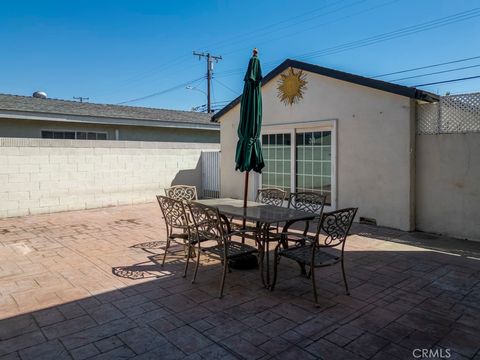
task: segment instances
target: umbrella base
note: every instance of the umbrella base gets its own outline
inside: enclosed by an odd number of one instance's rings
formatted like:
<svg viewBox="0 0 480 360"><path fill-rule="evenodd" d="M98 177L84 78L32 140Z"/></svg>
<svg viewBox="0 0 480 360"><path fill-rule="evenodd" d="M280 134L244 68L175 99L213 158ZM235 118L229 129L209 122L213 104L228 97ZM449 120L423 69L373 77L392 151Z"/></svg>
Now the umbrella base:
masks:
<svg viewBox="0 0 480 360"><path fill-rule="evenodd" d="M229 261L229 264L230 268L238 270L245 270L256 269L258 266L257 256L253 255L246 255Z"/></svg>

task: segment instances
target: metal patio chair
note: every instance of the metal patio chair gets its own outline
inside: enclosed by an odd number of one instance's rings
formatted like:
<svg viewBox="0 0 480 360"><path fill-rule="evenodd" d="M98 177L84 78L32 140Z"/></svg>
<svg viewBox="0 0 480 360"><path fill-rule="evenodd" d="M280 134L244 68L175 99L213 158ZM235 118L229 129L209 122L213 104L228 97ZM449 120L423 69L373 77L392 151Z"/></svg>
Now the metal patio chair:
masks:
<svg viewBox="0 0 480 360"><path fill-rule="evenodd" d="M281 249L281 241L277 246L275 250L273 291L277 275L278 266L281 256L295 261L300 264L310 267L310 276L312 283L314 293L315 303L318 303L318 298L315 280L315 268L335 265L340 262L346 291L349 296L349 291L345 272L344 259L344 249L347 236L358 208L347 208L331 212L323 213L314 237L301 234L289 233L287 239L296 242L297 246ZM322 250L340 246L340 254L336 254ZM320 238L322 234L320 233L324 233L325 237Z"/></svg>
<svg viewBox="0 0 480 360"><path fill-rule="evenodd" d="M296 193L291 193L289 197L288 203L288 207L294 209L315 214L316 214L316 219L313 221L320 221L325 206L326 196L322 194L315 192L298 192ZM309 228L310 223L307 220L305 223L305 228L303 234L307 235Z"/></svg>
<svg viewBox="0 0 480 360"><path fill-rule="evenodd" d="M187 201L197 200L198 198L197 194L197 190L195 186L185 185L174 185L169 188L165 188L164 190L167 197L172 198L176 200Z"/></svg>
<svg viewBox="0 0 480 360"><path fill-rule="evenodd" d="M222 298L224 289L226 274L230 270L229 265L229 261L244 256L258 253L257 248L240 242L233 241L232 237L237 235L241 237L242 231L237 231L231 232L229 229L228 219L220 214L217 209L200 204L191 202L187 204L194 224L194 228L193 237L197 246L197 260L192 282L195 282L199 267L201 253L221 261L223 268L219 294L219 298Z"/></svg>
<svg viewBox="0 0 480 360"><path fill-rule="evenodd" d="M192 228L185 210L185 206L183 201L174 199L166 196L157 195L157 199L165 221L167 236L167 240L161 265L164 266L168 250L172 241L180 243L183 245L187 255L187 260L183 277L185 277L188 269L189 260L191 256L192 244Z"/></svg>

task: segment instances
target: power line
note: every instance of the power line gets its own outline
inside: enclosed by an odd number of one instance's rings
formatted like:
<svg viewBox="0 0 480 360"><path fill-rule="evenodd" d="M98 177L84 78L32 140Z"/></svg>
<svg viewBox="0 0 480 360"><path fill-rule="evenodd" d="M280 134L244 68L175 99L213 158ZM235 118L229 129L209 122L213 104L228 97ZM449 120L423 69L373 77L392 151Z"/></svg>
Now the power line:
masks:
<svg viewBox="0 0 480 360"><path fill-rule="evenodd" d="M415 85L412 87L422 87L432 85L447 83L462 81L473 79L480 78L480 74L476 76L468 77L453 79L442 81L428 83L424 84Z"/></svg>
<svg viewBox="0 0 480 360"><path fill-rule="evenodd" d="M387 76L392 75L420 70L435 67L452 64L456 63L463 62L480 58L480 56L477 56L473 57L456 60L440 63L429 65L424 66L415 68L398 71L382 74L371 77L373 79Z"/></svg>
<svg viewBox="0 0 480 360"><path fill-rule="evenodd" d="M434 72L423 74L412 76L402 78L391 80L390 81L392 82L410 79L427 76L445 73L463 70L473 68L480 67L480 63L476 65L469 66L457 68L446 70Z"/></svg>
<svg viewBox="0 0 480 360"><path fill-rule="evenodd" d="M462 12L452 15L440 18L416 25L414 25L388 32L335 46L320 50L307 53L300 56L307 59L322 56L330 55L349 50L370 45L389 40L410 35L440 27L463 21L480 16L480 8L474 8L474 9Z"/></svg>
<svg viewBox="0 0 480 360"><path fill-rule="evenodd" d="M328 25L336 23L341 21L364 13L369 12L378 8L386 6L395 2L397 2L400 0L393 0L380 4L355 12L351 14L334 19L330 21L314 25L316 26L306 28L296 31L287 33L282 35L278 37L266 39L258 42L258 37L254 39L257 45L261 44L270 43L273 41L281 40L285 40L287 38L295 36L304 32L307 32ZM344 7L330 12L322 15L331 14L329 13L337 12L337 10L342 10L357 4L355 3ZM240 48L239 50L232 51L225 53L227 55L241 51ZM283 30L288 27L284 27L275 31L275 32ZM293 25L303 24L305 22L299 22ZM312 18L307 20L314 19Z"/></svg>
<svg viewBox="0 0 480 360"><path fill-rule="evenodd" d="M202 77L192 80L186 82L172 87L161 91L157 92L144 96L132 99L117 103L119 105L135 102L158 96L175 90L182 87L193 84L205 78L203 75Z"/></svg>
<svg viewBox="0 0 480 360"><path fill-rule="evenodd" d="M252 32L245 33L242 35L237 36L206 46L206 48L214 46L218 48L225 47L224 43L228 46L235 44L235 38L245 38L242 40L248 40L250 35L255 35L255 38L258 38L258 33L267 30L303 17L339 4L344 0L340 0L330 4L316 8L311 10L289 18L263 27ZM189 55L185 54L154 67L131 78L116 88L112 93L116 93L134 83L137 83L149 77L153 73L160 68L163 69L159 72L162 73L173 68L176 68L187 60L188 56ZM367 0L359 0L330 11L320 14L286 26L279 29L273 30L275 32L310 21L318 17L322 17L335 12L341 11L366 1ZM356 15L372 9L378 7L386 5L387 3L385 3L357 13ZM353 15L340 18L344 19L352 16ZM260 36L268 35L270 33L268 32ZM394 0L390 2L400 1L398 0ZM112 94L111 90L108 94Z"/></svg>
<svg viewBox="0 0 480 360"><path fill-rule="evenodd" d="M372 45L378 43L430 30L436 28L448 25L480 16L480 8L475 8L470 10L445 17L440 18L423 23L380 34L370 37L349 42L320 50L314 51L297 56L300 58L307 59L330 55L358 48ZM236 74L243 69L232 69L218 74L220 76L227 76ZM282 60L277 60L272 63L277 63Z"/></svg>
<svg viewBox="0 0 480 360"><path fill-rule="evenodd" d="M238 95L238 92L234 90L228 86L217 79L215 78L214 80L222 86L230 91L236 95Z"/></svg>
<svg viewBox="0 0 480 360"><path fill-rule="evenodd" d="M137 83L147 78L158 69L163 69L158 73L162 73L173 68L175 68L184 63L185 63L189 56L188 54L184 54L154 67L146 71L140 73L134 77L129 78L119 86L117 86L113 93L116 93L134 83ZM263 30L280 25L281 24L290 22L295 19L305 16L332 6L342 2L341 0L334 3L314 9L308 12L303 13L299 15L289 18L279 22L268 25L262 28L258 29L253 32L249 32L242 35L240 37L244 37L250 34L255 34ZM238 35L233 37L229 38L213 44L213 46L224 43L230 45L234 42L232 41L239 37ZM337 10L345 9L344 8L349 6L344 6ZM210 46L205 46L204 48L212 47L212 43ZM321 14L322 17L327 14ZM112 91L109 91L109 94L112 94ZM361 2L366 0L360 0ZM225 47L223 45L219 47Z"/></svg>
<svg viewBox="0 0 480 360"><path fill-rule="evenodd" d="M246 40L253 39L257 45L259 42L259 38L271 35L272 33L276 33L305 23L316 19L320 17L324 17L331 14L346 10L346 9L361 3L363 3L367 0L359 0L354 2L326 12L322 12L321 14L315 15L297 22L292 23L274 30L264 32L258 31L252 32L253 36L242 39L235 41L228 41L227 45L221 47L230 47L245 41ZM282 22L288 22L298 17L294 17ZM324 9L332 5L329 5L316 10ZM238 51L231 51L226 54L234 53ZM311 13L308 13L300 16L311 15ZM334 5L338 3L332 4ZM284 38L284 36L281 37Z"/></svg>

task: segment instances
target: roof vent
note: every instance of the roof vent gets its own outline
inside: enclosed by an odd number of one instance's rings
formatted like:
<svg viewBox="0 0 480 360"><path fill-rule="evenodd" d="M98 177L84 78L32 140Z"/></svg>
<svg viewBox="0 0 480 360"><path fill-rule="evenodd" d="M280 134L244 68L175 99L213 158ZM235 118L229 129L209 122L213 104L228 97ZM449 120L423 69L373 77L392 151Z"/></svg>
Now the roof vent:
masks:
<svg viewBox="0 0 480 360"><path fill-rule="evenodd" d="M46 93L42 91L37 91L33 93L33 97L37 98L46 99L47 97L47 93Z"/></svg>

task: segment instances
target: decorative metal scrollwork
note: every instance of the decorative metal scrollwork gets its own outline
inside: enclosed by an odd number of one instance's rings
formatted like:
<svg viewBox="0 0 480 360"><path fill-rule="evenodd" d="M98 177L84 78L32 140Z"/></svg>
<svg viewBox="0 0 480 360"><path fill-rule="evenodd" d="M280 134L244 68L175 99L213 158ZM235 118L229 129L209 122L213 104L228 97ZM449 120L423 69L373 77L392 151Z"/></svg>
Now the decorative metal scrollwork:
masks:
<svg viewBox="0 0 480 360"><path fill-rule="evenodd" d="M203 240L207 239L212 240L216 240L221 243L223 235L225 231L218 212L216 209L206 206L194 203L189 203L188 207L190 211L191 217L193 219L195 236L198 236L198 240Z"/></svg>
<svg viewBox="0 0 480 360"><path fill-rule="evenodd" d="M287 193L284 190L276 188L266 188L264 189L259 189L257 195L257 201L262 203L265 204L276 206L282 206Z"/></svg>
<svg viewBox="0 0 480 360"><path fill-rule="evenodd" d="M165 189L165 193L167 197L177 200L184 201L189 201L196 200L197 198L197 191L195 186L181 185L176 185Z"/></svg>
<svg viewBox="0 0 480 360"><path fill-rule="evenodd" d="M158 201L164 217L167 224L167 226L174 227L186 227L187 223L186 215L183 203L175 199L163 196L157 196Z"/></svg>
<svg viewBox="0 0 480 360"><path fill-rule="evenodd" d="M325 204L326 196L322 194L313 192L301 192L297 193L291 193L289 201L289 207L299 210L312 213L319 215L322 213Z"/></svg>
<svg viewBox="0 0 480 360"><path fill-rule="evenodd" d="M321 224L321 229L326 235L321 246L333 247L341 244L345 241L354 218L358 208L349 208L340 210L323 214Z"/></svg>

